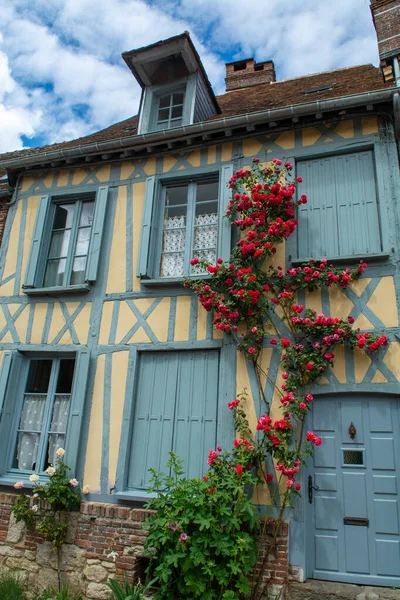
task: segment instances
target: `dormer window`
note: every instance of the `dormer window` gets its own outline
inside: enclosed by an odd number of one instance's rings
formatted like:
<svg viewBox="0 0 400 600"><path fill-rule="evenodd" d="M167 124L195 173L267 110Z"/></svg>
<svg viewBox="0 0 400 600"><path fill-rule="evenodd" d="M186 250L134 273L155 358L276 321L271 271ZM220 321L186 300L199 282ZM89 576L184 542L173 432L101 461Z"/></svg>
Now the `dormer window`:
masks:
<svg viewBox="0 0 400 600"><path fill-rule="evenodd" d="M220 110L206 73L188 32L156 43L146 47L123 53L124 59L143 90L139 111L138 134L146 134L152 132L161 132L204 121L217 115Z"/></svg>
<svg viewBox="0 0 400 600"><path fill-rule="evenodd" d="M158 130L162 130L180 126L182 123L184 100L185 94L183 90L163 95L159 98L156 128Z"/></svg>

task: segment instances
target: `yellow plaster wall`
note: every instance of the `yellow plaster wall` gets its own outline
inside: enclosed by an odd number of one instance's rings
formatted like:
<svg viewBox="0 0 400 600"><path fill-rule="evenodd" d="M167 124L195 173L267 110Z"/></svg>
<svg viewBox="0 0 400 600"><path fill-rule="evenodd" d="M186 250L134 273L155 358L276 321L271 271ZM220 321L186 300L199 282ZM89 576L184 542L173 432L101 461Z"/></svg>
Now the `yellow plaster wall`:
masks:
<svg viewBox="0 0 400 600"><path fill-rule="evenodd" d="M122 421L125 398L125 391L128 369L129 352L125 351L123 352L117 352L113 353L112 358L111 393L110 416L109 445L109 466L108 471L109 487L113 487L115 484L119 449L121 434Z"/></svg>
<svg viewBox="0 0 400 600"><path fill-rule="evenodd" d="M26 215L25 230L23 248L22 266L21 273L21 285L20 294L22 294L22 286L24 282L25 278L26 269L31 245L33 233L37 212L40 196L32 196L28 198Z"/></svg>
<svg viewBox="0 0 400 600"><path fill-rule="evenodd" d="M176 314L177 316L175 323L175 327L174 336L175 341L187 341L189 338L189 324L190 316L191 296L181 296L177 298Z"/></svg>
<svg viewBox="0 0 400 600"><path fill-rule="evenodd" d="M48 303L37 303L35 306L31 337L31 344L38 344L42 343L43 332L48 308Z"/></svg>
<svg viewBox="0 0 400 600"><path fill-rule="evenodd" d="M92 397L92 402L89 427L84 473L84 486L88 485L92 492L100 492L100 481L102 448L103 420L104 387L105 355L100 355L97 360L95 379Z"/></svg>
<svg viewBox="0 0 400 600"><path fill-rule="evenodd" d="M5 279L11 275L15 274L18 255L18 243L21 224L22 206L22 202L18 201L16 210L11 229L5 264L3 275L3 279ZM1 289L1 294L4 295L13 294L14 283L12 280L10 288L11 287L9 292L4 290L4 285Z"/></svg>
<svg viewBox="0 0 400 600"><path fill-rule="evenodd" d="M118 188L118 193L116 210L114 224L112 243L110 258L107 283L107 293L123 292L126 291L126 241L127 237L126 233L126 214L127 192L127 188L125 185Z"/></svg>

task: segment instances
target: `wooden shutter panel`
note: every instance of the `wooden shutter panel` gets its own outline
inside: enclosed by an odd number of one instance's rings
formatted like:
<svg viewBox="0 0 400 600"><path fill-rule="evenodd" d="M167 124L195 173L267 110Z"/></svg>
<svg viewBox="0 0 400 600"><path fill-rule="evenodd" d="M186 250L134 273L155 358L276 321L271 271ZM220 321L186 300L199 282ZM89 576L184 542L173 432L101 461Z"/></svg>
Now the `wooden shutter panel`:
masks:
<svg viewBox="0 0 400 600"><path fill-rule="evenodd" d="M206 467L207 453L216 443L219 354L218 350L207 351L157 352L144 352L140 359L137 390L135 397L134 417L127 484L128 488L145 489L149 487L149 467L165 472L169 452L173 449L184 461L185 472L187 476L200 477Z"/></svg>
<svg viewBox="0 0 400 600"><path fill-rule="evenodd" d="M30 252L25 277L25 279L23 287L28 288L33 288L37 286L36 278L38 263L39 260L43 236L45 229L50 202L50 195L40 197L30 250Z"/></svg>
<svg viewBox="0 0 400 600"><path fill-rule="evenodd" d="M341 256L364 255L368 253L379 253L381 249L381 242L372 150L303 161L299 161L296 166L296 175L301 176L305 182L298 187L299 194L306 193L310 202L301 206L299 210L298 241L298 257L332 258Z"/></svg>
<svg viewBox="0 0 400 600"><path fill-rule="evenodd" d="M145 489L149 487L149 467L153 467L160 471L164 471L168 458L168 453L172 448L175 396L178 363L176 352L153 352L142 354L140 358L137 388L134 411L134 421L127 483L129 488Z"/></svg>
<svg viewBox="0 0 400 600"><path fill-rule="evenodd" d="M71 469L75 476L76 472L80 438L87 386L88 377L90 362L90 354L87 348L78 351L76 359L74 378L71 399L71 406L67 429L65 446L66 452L65 462Z"/></svg>
<svg viewBox="0 0 400 600"><path fill-rule="evenodd" d="M92 282L96 281L101 249L101 245L103 234L107 205L109 186L100 186L97 191L95 203L95 207L89 249L86 269L85 280L88 282Z"/></svg>
<svg viewBox="0 0 400 600"><path fill-rule="evenodd" d="M3 359L1 367L0 378L0 421L1 419L2 409L5 397L9 376L11 365L12 356L12 352L4 352Z"/></svg>
<svg viewBox="0 0 400 600"><path fill-rule="evenodd" d="M232 190L228 185L229 181L233 174L233 164L228 164L230 165L223 166L220 171L219 194L218 247L218 257L222 258L225 261L229 260L231 249L231 224L229 219L225 217L226 209L232 194Z"/></svg>
<svg viewBox="0 0 400 600"><path fill-rule="evenodd" d="M4 393L4 398L3 409L0 422L0 473L3 473L8 466L6 463L9 453L9 444L13 423L15 410L18 405L19 395L23 391L21 387L22 383L22 370L26 360L22 353L14 350L11 354L8 366L8 374L4 371L4 378L6 381L3 380L3 368L1 376L1 384L5 384Z"/></svg>
<svg viewBox="0 0 400 600"><path fill-rule="evenodd" d="M152 236L152 232L156 230L154 220L155 192L156 184L155 176L147 178L146 183L145 195L143 213L139 255L137 267L137 276L143 278L151 278L152 274L151 255L150 243Z"/></svg>
<svg viewBox="0 0 400 600"><path fill-rule="evenodd" d="M205 351L181 352L179 356L178 378L176 388L176 403L175 412L173 449L184 461L185 476L191 478L201 477L207 467L207 457L209 450L216 448L216 424L218 397L219 350L206 350Z"/></svg>

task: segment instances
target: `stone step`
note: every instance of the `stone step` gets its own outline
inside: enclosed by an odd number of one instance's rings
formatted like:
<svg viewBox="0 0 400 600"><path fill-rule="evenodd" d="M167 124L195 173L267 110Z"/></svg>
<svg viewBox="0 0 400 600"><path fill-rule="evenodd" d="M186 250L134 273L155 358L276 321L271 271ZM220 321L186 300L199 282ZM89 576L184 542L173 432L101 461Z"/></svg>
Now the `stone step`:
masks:
<svg viewBox="0 0 400 600"><path fill-rule="evenodd" d="M383 599L388 600L400 600L400 589L376 587L374 586L363 586L334 582L312 580L308 580L304 583L293 583L289 585L286 593L285 600L379 600Z"/></svg>

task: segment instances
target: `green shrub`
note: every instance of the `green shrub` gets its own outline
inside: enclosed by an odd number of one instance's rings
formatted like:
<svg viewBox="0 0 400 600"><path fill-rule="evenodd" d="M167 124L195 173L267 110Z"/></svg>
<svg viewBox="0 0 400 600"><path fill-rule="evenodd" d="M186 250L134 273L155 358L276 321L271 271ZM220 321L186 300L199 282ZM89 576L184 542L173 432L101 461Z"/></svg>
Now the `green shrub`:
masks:
<svg viewBox="0 0 400 600"><path fill-rule="evenodd" d="M76 594L69 590L68 585L64 583L62 583L59 591L58 591L52 587L50 587L39 595L35 596L34 600L84 600L82 595Z"/></svg>
<svg viewBox="0 0 400 600"><path fill-rule="evenodd" d="M22 582L17 578L9 574L2 574L0 577L0 600L26 600L26 596L24 590Z"/></svg>
<svg viewBox="0 0 400 600"><path fill-rule="evenodd" d="M147 573L154 578L159 589L154 592L154 599L175 600L182 598L209 600L234 600L250 592L249 576L256 562L257 554L256 534L258 530L258 519L249 492L257 480L253 472L254 463L249 463L253 448L239 442L232 454L211 451L209 457L210 468L202 479L187 479L183 477L182 461L172 453L168 466L173 475L167 476L151 469L153 480L153 491L159 492L157 498L149 502L148 507L155 511L149 519L149 534L144 547L151 558Z"/></svg>
<svg viewBox="0 0 400 600"><path fill-rule="evenodd" d="M123 583L119 582L118 580L112 579L108 582L108 585L112 591L112 595L108 597L108 600L141 600L145 599L143 586L139 583L136 585L131 584L128 579L128 577L125 573Z"/></svg>

